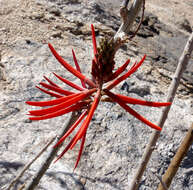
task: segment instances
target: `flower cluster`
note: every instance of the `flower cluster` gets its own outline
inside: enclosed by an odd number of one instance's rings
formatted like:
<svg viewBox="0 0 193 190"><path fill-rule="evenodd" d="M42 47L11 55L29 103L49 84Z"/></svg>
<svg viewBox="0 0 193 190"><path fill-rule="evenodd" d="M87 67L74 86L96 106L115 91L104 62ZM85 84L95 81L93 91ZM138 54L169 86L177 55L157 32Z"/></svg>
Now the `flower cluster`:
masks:
<svg viewBox="0 0 193 190"><path fill-rule="evenodd" d="M41 91L56 98L55 99L47 101L38 102L30 101L25 102L32 106L47 107L42 109L29 111L30 120L43 120L52 118L66 114L66 113L78 111L81 113L77 120L73 124L61 139L57 143L55 147L59 145L80 125L78 131L57 159L60 159L67 151L75 146L79 140L81 141L79 153L75 166L75 169L79 162L83 149L86 137L87 130L94 113L100 101L100 100L117 103L129 113L150 127L160 131L161 128L149 121L131 108L128 104L135 104L154 107L168 106L172 103L168 102L161 103L159 102L151 102L137 99L114 93L111 90L121 82L126 79L138 69L142 64L146 56L143 57L139 62L132 65L129 70L124 73L130 61L128 60L119 68L113 73L115 63L114 60L114 56L120 41L115 42L114 40L102 40L98 49L93 25L91 25L94 54L94 58L92 62L92 79L87 78L86 76L82 74L73 49L72 54L76 69L66 62L56 51L50 43L49 47L52 53L61 65L80 80L81 86L74 83L54 73L57 78L69 86L76 90L76 92L67 90L65 90L46 77L44 76L45 80L49 83L40 82L41 87L37 86Z"/></svg>

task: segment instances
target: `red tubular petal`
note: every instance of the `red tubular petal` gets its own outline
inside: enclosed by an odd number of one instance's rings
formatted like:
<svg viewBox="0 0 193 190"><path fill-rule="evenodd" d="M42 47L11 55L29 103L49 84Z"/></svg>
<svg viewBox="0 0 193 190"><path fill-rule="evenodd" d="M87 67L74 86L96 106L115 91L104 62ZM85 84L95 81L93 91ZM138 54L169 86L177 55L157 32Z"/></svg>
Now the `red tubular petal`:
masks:
<svg viewBox="0 0 193 190"><path fill-rule="evenodd" d="M116 79L105 88L109 90L111 89L127 78L139 68L145 59L146 55L144 55L144 56L139 63L131 67L131 68L128 72L117 79Z"/></svg>
<svg viewBox="0 0 193 190"><path fill-rule="evenodd" d="M78 165L79 162L81 157L84 146L85 141L86 137L86 132L82 138L82 141L80 147L79 153L78 156L74 169L75 170Z"/></svg>
<svg viewBox="0 0 193 190"><path fill-rule="evenodd" d="M81 73L82 73L79 65L74 51L72 48L73 59L77 70L78 71Z"/></svg>
<svg viewBox="0 0 193 190"><path fill-rule="evenodd" d="M72 50L73 58L77 71L80 71L78 72L82 73L80 67L78 63L73 49ZM86 84L85 84L84 80L80 79L81 83L83 88L86 88Z"/></svg>
<svg viewBox="0 0 193 190"><path fill-rule="evenodd" d="M40 82L39 84L48 89L52 90L56 92L58 92L65 95L70 95L75 93L65 90L64 90L61 88L56 87L45 83L44 82Z"/></svg>
<svg viewBox="0 0 193 190"><path fill-rule="evenodd" d="M86 90L86 92L83 92L79 94L79 95L72 98L66 101L52 107L44 109L39 110L35 110L29 111L30 114L36 116L40 116L51 113L58 111L72 105L72 104L76 103L81 100L82 100L90 95L94 92L96 91L96 89L92 89L90 90Z"/></svg>
<svg viewBox="0 0 193 190"><path fill-rule="evenodd" d="M136 68L137 63L136 61L131 67L130 70L134 68L135 66Z"/></svg>
<svg viewBox="0 0 193 190"><path fill-rule="evenodd" d="M56 105L62 103L63 103L68 100L77 96L81 94L79 93L75 94L73 94L68 96L64 96L60 98L53 100L38 102L29 101L25 102L29 105L36 106L43 106L41 107L46 106L51 106Z"/></svg>
<svg viewBox="0 0 193 190"><path fill-rule="evenodd" d="M70 142L66 147L64 150L58 157L54 162L55 163L68 151L75 138L74 136L73 138Z"/></svg>
<svg viewBox="0 0 193 190"><path fill-rule="evenodd" d="M68 80L54 73L53 73L55 76L63 82L75 89L80 90L78 91L83 91L84 89L77 85L72 82L71 82Z"/></svg>
<svg viewBox="0 0 193 190"><path fill-rule="evenodd" d="M74 141L76 136L75 136L66 147L64 150L58 157L54 162L55 163L70 149L70 147ZM82 139L81 145L78 157L77 161L75 165L75 166L74 170L76 168L80 159L84 145L86 136L86 134L85 134Z"/></svg>
<svg viewBox="0 0 193 190"><path fill-rule="evenodd" d="M96 109L100 100L100 94L101 92L99 88L94 98L94 100L89 111L88 115L81 126L76 135L76 137L70 148L71 149L73 148L79 139L81 139L84 134L85 134L91 120L93 116L94 112Z"/></svg>
<svg viewBox="0 0 193 190"><path fill-rule="evenodd" d="M49 79L45 76L44 77L51 85L56 87L59 88L60 88L60 87Z"/></svg>
<svg viewBox="0 0 193 190"><path fill-rule="evenodd" d="M48 44L49 47L51 51L57 60L70 72L74 75L87 83L90 87L94 87L96 86L91 80L87 78L81 73L75 69L69 64L64 60L63 59L56 51L51 44Z"/></svg>
<svg viewBox="0 0 193 190"><path fill-rule="evenodd" d="M116 102L123 108L132 115L141 121L146 124L150 127L155 129L161 131L161 128L158 126L152 123L142 116L135 111L134 110L124 103L125 102L121 100L118 96L107 90L104 90L106 94Z"/></svg>
<svg viewBox="0 0 193 190"><path fill-rule="evenodd" d="M83 102L79 103L78 103L74 105L64 109L59 110L55 112L50 113L42 116L35 117L31 117L28 119L33 120L42 120L49 119L51 118L60 116L70 112L78 110L82 108L83 105L84 107L85 103Z"/></svg>
<svg viewBox="0 0 193 190"><path fill-rule="evenodd" d="M57 98L59 98L63 97L63 96L50 91L48 91L44 89L37 86L35 87L37 88L43 92Z"/></svg>
<svg viewBox="0 0 193 190"><path fill-rule="evenodd" d="M128 65L130 61L130 59L128 59L125 64L124 64L119 68L118 68L116 72L113 73L111 80L115 79L116 78L125 70Z"/></svg>
<svg viewBox="0 0 193 190"><path fill-rule="evenodd" d="M61 144L62 142L63 144L63 142L72 132L79 124L83 119L86 115L87 114L87 110L85 111L84 111L76 121L65 134L61 139L60 137L60 139L56 144L54 147L54 148Z"/></svg>
<svg viewBox="0 0 193 190"><path fill-rule="evenodd" d="M147 106L156 107L167 106L171 105L171 102L153 102L141 100L130 97L125 96L120 94L116 94L120 99L126 103L133 104L135 104Z"/></svg>
<svg viewBox="0 0 193 190"><path fill-rule="evenodd" d="M96 38L94 27L93 24L91 24L92 36L93 47L94 53L94 57L97 53L97 49Z"/></svg>

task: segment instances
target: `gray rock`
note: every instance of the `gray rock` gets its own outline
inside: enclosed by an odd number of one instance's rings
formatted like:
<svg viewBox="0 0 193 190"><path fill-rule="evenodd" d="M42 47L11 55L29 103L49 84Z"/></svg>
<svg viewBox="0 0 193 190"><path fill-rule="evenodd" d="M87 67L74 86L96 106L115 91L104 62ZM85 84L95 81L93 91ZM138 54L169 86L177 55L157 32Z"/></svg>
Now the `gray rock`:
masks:
<svg viewBox="0 0 193 190"><path fill-rule="evenodd" d="M24 101L31 100L41 101L50 99L50 97L38 91L35 87L42 80L44 75L58 83L56 84L62 85L52 74L52 71L62 75L74 82L80 84L80 82L62 67L51 54L47 46L37 42L30 38L18 39L12 43L11 51L2 56L1 64L4 65L5 81L0 80L0 86L4 87L0 92L0 101L1 105L0 116L0 177L0 184L3 186L8 184L17 174L39 151L47 142L48 139L59 133L69 116L63 116L48 120L37 122L29 122L27 112L31 107L26 105ZM60 160L51 166L38 187L38 189L74 189L84 183L85 189L102 189L121 190L128 189L128 185L131 181L153 130L148 127L127 113L116 104L106 103L100 103L100 104L89 127L83 155L77 170L73 171L79 148L77 145L74 150L70 151ZM109 12L104 11L103 4L93 1L86 2L74 1L70 4L71 1L52 1L40 1L45 6L54 6L61 11L61 16L65 15L67 20L72 23L73 27L67 26L68 30L64 35L68 36L65 40L61 42L61 47L56 47L65 60L72 64L71 46L75 47L75 51L78 56L83 73L89 74L92 59L91 38L85 39L75 35L81 35L81 33L76 34L72 32L74 26L81 29L80 22L85 27L85 22L110 23L107 27L113 25L114 29L118 28L119 21ZM159 181L154 174L162 175L170 162L188 128L193 121L192 99L183 99L176 97L159 141L153 154L152 159L142 180L140 189L156 189ZM160 79L153 75L155 65L152 66L147 60L142 67L122 84L115 89L115 92L136 98L151 101L166 101L165 83L160 83ZM177 190L187 190L193 188L193 177L192 146L182 163L171 188ZM186 37L177 36L169 39L161 36L159 42L161 61L166 60L167 66L161 65L164 69L171 64L174 69L176 65L169 61L180 55L181 50L174 50L174 41L179 41L181 49L183 48L181 38L185 44ZM138 112L151 121L157 123L161 113L162 109L133 105L131 107ZM45 152L33 165L30 169L16 186L16 190L24 182L32 178L46 156ZM125 61L128 58L128 51L121 49L116 56L116 67L120 67ZM84 8L85 15L82 18L82 12ZM137 53L141 56L140 50L136 49ZM168 51L161 53L165 47ZM135 53L129 52L134 58ZM166 76L164 79L171 82ZM153 34L156 40L157 34ZM85 33L88 31L84 28Z"/></svg>
<svg viewBox="0 0 193 190"><path fill-rule="evenodd" d="M179 21L178 25L180 26L180 28L190 33L192 32L192 26L191 26L189 21L188 20L184 18L180 23Z"/></svg>

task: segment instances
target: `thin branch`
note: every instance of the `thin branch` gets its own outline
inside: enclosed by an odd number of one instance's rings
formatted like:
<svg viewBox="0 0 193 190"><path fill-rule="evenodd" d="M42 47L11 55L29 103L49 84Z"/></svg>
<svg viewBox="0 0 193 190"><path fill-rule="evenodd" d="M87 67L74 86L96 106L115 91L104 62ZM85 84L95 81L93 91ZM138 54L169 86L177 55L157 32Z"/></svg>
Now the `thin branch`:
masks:
<svg viewBox="0 0 193 190"><path fill-rule="evenodd" d="M40 168L39 168L37 173L36 174L36 175L31 181L25 188L25 190L34 190L36 188L40 181L43 176L51 164L57 153L62 145L62 144L56 147L57 148L52 148L50 151L50 152L45 160L43 164L41 164ZM79 112L78 114L74 112L73 111L69 120L66 124L61 133L59 137L59 139L62 138L63 135L67 132L71 125L72 125L79 115Z"/></svg>
<svg viewBox="0 0 193 190"><path fill-rule="evenodd" d="M163 190L168 190L168 189L165 183L160 176L156 175L156 177L159 179L160 183L161 187L162 185Z"/></svg>
<svg viewBox="0 0 193 190"><path fill-rule="evenodd" d="M184 71L185 70L192 53L193 49L193 33L192 33L189 38L182 54L179 60L179 62L176 71L169 89L168 97L167 98L167 102L173 102L176 92L180 82L180 80ZM160 135L160 131L154 131L152 135L144 153L141 161L132 182L131 183L130 190L136 190L138 189L141 178L148 163L152 153L155 148L156 144L157 141ZM158 125L158 127L159 125L162 129L167 118L169 110L170 110L170 106L164 108L159 120Z"/></svg>
<svg viewBox="0 0 193 190"><path fill-rule="evenodd" d="M121 7L127 8L129 1L130 0L124 0L121 5Z"/></svg>
<svg viewBox="0 0 193 190"><path fill-rule="evenodd" d="M24 184L17 190L23 190L25 186L25 184Z"/></svg>
<svg viewBox="0 0 193 190"><path fill-rule="evenodd" d="M167 186L166 185L162 180L161 176L160 176L153 172L149 170L149 172L153 174L153 175L157 177L163 187L164 190L168 190Z"/></svg>
<svg viewBox="0 0 193 190"><path fill-rule="evenodd" d="M176 173L179 167L181 162L187 153L189 148L192 144L193 142L193 123L192 125L189 129L188 132L184 138L177 152L171 162L168 168L162 178L163 183L166 184L166 185L168 189L170 185L172 181L172 180ZM159 184L158 189L159 190L165 190L162 185L163 184Z"/></svg>
<svg viewBox="0 0 193 190"><path fill-rule="evenodd" d="M145 0L143 0L142 14L141 18L138 25L136 30L135 31L132 36L129 37L129 40L131 40L135 37L139 30L144 19L145 5Z"/></svg>
<svg viewBox="0 0 193 190"><path fill-rule="evenodd" d="M128 2L123 3L123 7L120 8L120 14L122 18L122 23L120 27L114 37L114 38L116 41L119 37L122 40L124 40L124 37L129 33L134 22L142 6L142 4L144 0L134 0L134 1L128 11L127 6Z"/></svg>
<svg viewBox="0 0 193 190"><path fill-rule="evenodd" d="M43 149L31 160L28 164L27 163L23 169L16 177L10 184L7 189L8 190L10 190L13 185L19 181L19 180L23 175L26 170L29 169L29 168L42 154L43 153L45 152L51 143L55 140L56 136L52 138L51 139L48 143L47 143L45 147L43 147Z"/></svg>

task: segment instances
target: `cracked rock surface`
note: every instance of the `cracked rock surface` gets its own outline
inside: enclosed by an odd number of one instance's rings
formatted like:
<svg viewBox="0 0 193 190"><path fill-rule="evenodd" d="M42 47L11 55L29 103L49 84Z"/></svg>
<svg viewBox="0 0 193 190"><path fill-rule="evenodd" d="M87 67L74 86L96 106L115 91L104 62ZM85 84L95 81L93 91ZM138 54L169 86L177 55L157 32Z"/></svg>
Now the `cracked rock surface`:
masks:
<svg viewBox="0 0 193 190"><path fill-rule="evenodd" d="M26 114L32 108L26 105L25 101L42 101L51 98L35 88L45 75L57 83L62 84L53 76L52 72L59 74L74 82L80 82L75 78L60 65L51 54L46 43L51 42L68 63L73 64L71 49L75 51L83 73L90 76L91 61L93 57L90 24L95 24L97 39L106 35L113 35L117 30L121 22L119 15L119 1L85 0L64 0L34 0L18 1L12 0L6 1L0 0L0 123L0 189L8 185L18 173L43 147L50 138L58 134L70 115L66 115L49 120L35 122L31 122ZM84 151L77 169L73 174L73 170L79 147L69 152L59 161L51 166L42 179L37 189L56 190L64 189L73 190L78 189L97 190L101 189L114 190L127 190L153 130L131 116L116 104L106 103L100 103L89 127ZM147 59L137 72L116 88L116 92L129 96L150 101L166 101L169 86L179 58L192 28L193 20L190 15L193 7L193 2L189 0L183 2L172 0L167 8L162 10L170 2L167 0L149 1L146 4L145 18L138 34L134 39L119 50L116 55L116 68L120 67L129 57L133 63L147 53ZM160 138L140 185L140 190L150 190L157 188L159 181L156 175L163 175L193 120L193 64L191 60L181 82ZM170 189L181 190L193 190L193 145L184 159L172 184ZM139 106L131 106L137 111L154 123L158 122L162 109ZM29 169L14 188L18 189L22 184L30 181L46 156L46 151ZM136 23L140 21L138 17Z"/></svg>

